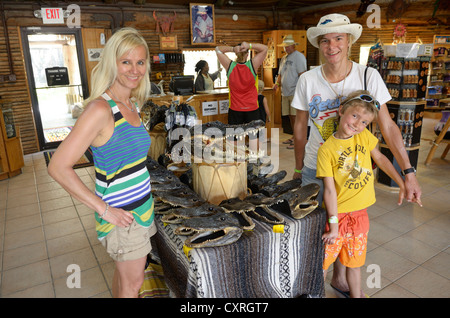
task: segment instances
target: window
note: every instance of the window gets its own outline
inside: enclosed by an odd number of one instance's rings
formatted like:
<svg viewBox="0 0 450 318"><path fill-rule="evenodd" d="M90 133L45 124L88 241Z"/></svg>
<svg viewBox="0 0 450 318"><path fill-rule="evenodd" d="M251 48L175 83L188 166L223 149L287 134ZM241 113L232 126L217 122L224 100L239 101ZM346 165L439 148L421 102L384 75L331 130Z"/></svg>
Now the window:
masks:
<svg viewBox="0 0 450 318"><path fill-rule="evenodd" d="M213 73L217 71L221 66L217 58L215 50L184 50L183 53L185 58L184 75L192 75L197 76L197 73L195 71L195 65L201 60L206 60L209 66L209 73ZM222 68L222 70L220 74L214 83L215 88L222 88L227 87L227 81L226 70ZM226 53L231 59L235 59L235 53Z"/></svg>
<svg viewBox="0 0 450 318"><path fill-rule="evenodd" d="M368 60L370 49L373 45L374 44L364 44L360 46L360 51L359 64L366 65Z"/></svg>

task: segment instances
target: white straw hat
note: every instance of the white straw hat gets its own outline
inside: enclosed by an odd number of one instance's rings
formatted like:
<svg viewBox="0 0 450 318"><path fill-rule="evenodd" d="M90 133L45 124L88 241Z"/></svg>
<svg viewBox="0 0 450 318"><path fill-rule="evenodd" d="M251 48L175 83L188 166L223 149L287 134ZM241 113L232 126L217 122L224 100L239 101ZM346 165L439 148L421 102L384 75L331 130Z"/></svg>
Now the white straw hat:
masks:
<svg viewBox="0 0 450 318"><path fill-rule="evenodd" d="M298 45L297 41L296 43L295 41L292 35L293 34L288 34L290 35L286 35L283 39L283 43L276 45L282 47L293 45Z"/></svg>
<svg viewBox="0 0 450 318"><path fill-rule="evenodd" d="M359 38L361 34L363 29L361 25L356 23L351 23L348 17L344 15L340 14L330 14L322 17L316 27L310 27L307 31L307 37L309 41L314 47L319 48L318 37L325 34L334 33L348 33L353 35L353 43Z"/></svg>

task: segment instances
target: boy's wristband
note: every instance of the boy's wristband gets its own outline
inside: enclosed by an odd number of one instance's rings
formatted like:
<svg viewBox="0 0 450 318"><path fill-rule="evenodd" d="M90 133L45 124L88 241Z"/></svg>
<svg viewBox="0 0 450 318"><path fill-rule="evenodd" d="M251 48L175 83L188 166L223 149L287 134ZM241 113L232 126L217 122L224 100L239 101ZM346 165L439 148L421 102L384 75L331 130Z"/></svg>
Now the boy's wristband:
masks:
<svg viewBox="0 0 450 318"><path fill-rule="evenodd" d="M330 224L334 223L338 223L338 217L336 216L331 216L328 220L328 221Z"/></svg>
<svg viewBox="0 0 450 318"><path fill-rule="evenodd" d="M295 169L293 170L297 173L302 173L302 170L300 169Z"/></svg>

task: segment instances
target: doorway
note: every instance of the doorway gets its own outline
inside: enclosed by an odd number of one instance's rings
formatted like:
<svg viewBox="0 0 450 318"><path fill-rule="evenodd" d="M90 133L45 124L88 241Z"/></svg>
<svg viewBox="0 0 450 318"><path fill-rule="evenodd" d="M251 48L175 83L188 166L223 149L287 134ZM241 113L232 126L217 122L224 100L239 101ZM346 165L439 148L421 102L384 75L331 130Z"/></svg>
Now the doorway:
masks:
<svg viewBox="0 0 450 318"><path fill-rule="evenodd" d="M40 150L56 148L65 138L71 130L82 110L81 105L84 99L88 97L88 90L81 35L81 30L59 27L26 27L21 29L21 35L26 69L34 118L36 127Z"/></svg>

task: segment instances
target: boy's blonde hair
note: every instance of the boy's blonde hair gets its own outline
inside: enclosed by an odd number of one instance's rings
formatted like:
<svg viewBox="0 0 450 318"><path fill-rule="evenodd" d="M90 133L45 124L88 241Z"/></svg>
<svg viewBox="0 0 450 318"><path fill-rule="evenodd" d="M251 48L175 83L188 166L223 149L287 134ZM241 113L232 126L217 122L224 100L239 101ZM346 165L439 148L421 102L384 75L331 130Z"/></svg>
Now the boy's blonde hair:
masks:
<svg viewBox="0 0 450 318"><path fill-rule="evenodd" d="M115 32L107 42L103 50L100 61L93 69L91 75L91 84L90 97L84 102L84 106L101 96L114 82L117 76L117 63L118 59L128 52L140 46L144 46L146 51L146 60L147 72L137 87L131 91L131 98L140 106L145 102L151 89L149 76L150 68L150 60L148 46L145 40L142 36L135 28L125 27Z"/></svg>
<svg viewBox="0 0 450 318"><path fill-rule="evenodd" d="M374 121L377 117L379 109L376 107L375 102L371 102L359 99L354 99L357 97L361 95L367 95L371 97L374 101L376 101L376 99L366 90L359 90L350 94L347 97L341 104L341 112L344 113L348 108L355 107L360 107L374 115Z"/></svg>

